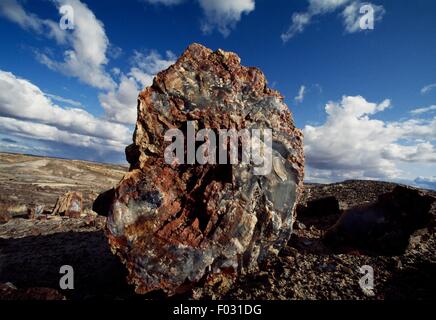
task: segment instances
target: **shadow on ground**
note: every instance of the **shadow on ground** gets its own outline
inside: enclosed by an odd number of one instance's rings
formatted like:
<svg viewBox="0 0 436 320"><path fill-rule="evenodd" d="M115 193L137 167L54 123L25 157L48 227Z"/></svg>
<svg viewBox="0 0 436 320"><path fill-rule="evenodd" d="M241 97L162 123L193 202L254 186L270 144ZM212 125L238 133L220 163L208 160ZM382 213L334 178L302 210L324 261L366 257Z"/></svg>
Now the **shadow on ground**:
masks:
<svg viewBox="0 0 436 320"><path fill-rule="evenodd" d="M59 280L61 276L59 270L62 265L71 265L74 269L74 290L59 290L69 299L131 299L137 297L134 293L133 288L127 285L125 268L120 262L118 258L112 255L103 232L97 231L93 232L77 232L59 233L42 236L32 236L15 239L0 239L0 283L10 282L20 288L40 287L59 288Z"/></svg>
<svg viewBox="0 0 436 320"><path fill-rule="evenodd" d="M436 288L436 264L427 262L423 262L414 265L406 270L400 271L393 276L385 285L384 295L385 299L391 300L395 300L404 298L418 300L434 300L436 297L435 286Z"/></svg>

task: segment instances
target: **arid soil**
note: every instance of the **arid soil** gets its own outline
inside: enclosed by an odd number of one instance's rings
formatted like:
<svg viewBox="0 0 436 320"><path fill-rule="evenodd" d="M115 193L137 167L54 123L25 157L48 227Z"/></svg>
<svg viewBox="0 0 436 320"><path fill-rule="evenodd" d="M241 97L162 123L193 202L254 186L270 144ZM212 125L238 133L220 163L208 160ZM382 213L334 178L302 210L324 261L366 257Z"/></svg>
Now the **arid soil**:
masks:
<svg viewBox="0 0 436 320"><path fill-rule="evenodd" d="M245 276L239 279L236 285L226 294L226 298L251 299L436 299L434 288L436 284L436 240L435 227L436 206L434 202L431 211L431 219L426 226L412 233L407 244L394 253L385 252L381 253L376 250L344 245L329 245L322 241L322 236L339 218L343 209L376 201L378 195L392 191L396 185L390 183L370 181L348 181L341 183L326 185L306 185L305 198L304 202L316 201L318 199L337 199L340 211L336 210L331 201L324 202L321 210L306 211L299 210L294 234L278 258L273 258L261 273ZM364 292L359 285L359 280L362 276L358 269L366 264L374 269L374 292ZM436 192L428 192L434 196Z"/></svg>
<svg viewBox="0 0 436 320"><path fill-rule="evenodd" d="M133 288L127 285L125 268L110 251L104 232L104 217L89 215L79 219L64 217L51 217L49 213L54 207L57 197L67 191L82 191L85 210L91 210L91 205L97 194L112 187L128 169L122 166L103 165L87 162L7 154L0 154L0 216L5 217L0 224L0 299L57 299L61 298L78 300L95 299L156 299L165 298L161 292L153 292L144 296L135 294ZM304 198L299 207L297 220L293 236L277 257L267 260L257 272L246 272L233 283L226 278L217 278L214 285L206 287L199 285L183 294L170 298L211 299L435 299L436 273L436 241L435 226L436 206L434 202L430 212L430 219L416 229L412 229L406 243L400 243L390 251L381 251L374 247L356 246L346 243L332 243L323 241L323 236L328 229L337 222L344 210L355 206L373 203L381 195L392 191L396 184L370 181L348 181L329 185L305 185ZM74 290L63 290L59 289L60 269L61 265L72 265L75 272ZM359 285L359 279L363 276L358 269L366 264L374 269L374 290L364 292ZM45 214L36 219L27 217L23 206L30 208L36 205L44 205ZM434 191L422 191L430 196L436 196ZM10 215L10 211L23 213Z"/></svg>
<svg viewBox="0 0 436 320"><path fill-rule="evenodd" d="M127 170L127 166L108 165L84 161L59 159L15 154L0 153L0 212L6 210L20 214L37 205L44 205L43 210L51 212L59 195L71 190L83 192L84 207L90 209L95 198L99 193L117 184Z"/></svg>

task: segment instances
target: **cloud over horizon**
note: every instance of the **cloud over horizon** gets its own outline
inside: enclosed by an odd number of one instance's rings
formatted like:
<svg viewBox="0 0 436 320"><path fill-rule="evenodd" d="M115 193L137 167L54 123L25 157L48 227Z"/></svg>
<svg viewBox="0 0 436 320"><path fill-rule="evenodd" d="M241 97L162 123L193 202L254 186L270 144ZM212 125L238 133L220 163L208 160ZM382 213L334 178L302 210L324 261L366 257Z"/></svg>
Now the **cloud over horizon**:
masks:
<svg viewBox="0 0 436 320"><path fill-rule="evenodd" d="M109 61L111 44L105 32L104 25L86 5L79 0L51 0L59 8L63 5L71 5L74 11L74 29L70 32L62 31L56 22L49 20L43 20L31 13L27 13L17 0L8 0L0 6L0 11L9 19L27 30L39 33L40 28L46 24L62 33L62 37L55 37L56 42L60 45L65 44L71 47L64 51L64 61L59 61L40 50L36 52L37 60L51 69L69 77L75 77L85 84L103 91L99 93L98 98L108 120L129 125L134 125L136 120L136 102L138 93L146 86L151 85L153 77L160 71L166 68L176 60L173 52L167 51L165 59L157 52L152 50L147 55L135 50L131 59L133 65L128 72L124 73L118 68L115 77L105 69ZM67 101L60 96L46 94L51 99L77 106L76 102L71 100ZM150 1L154 3L161 3L167 5L175 1ZM118 47L116 51L123 50Z"/></svg>
<svg viewBox="0 0 436 320"><path fill-rule="evenodd" d="M386 122L373 117L391 107L391 102L387 99L380 103L372 103L360 96L344 96L340 102L329 102L325 107L327 118L324 124L317 126L306 125L303 130L305 139L305 150L309 173L308 178L317 181L335 181L354 178L367 179L400 179L413 180L409 173L400 169L400 163L424 163L433 164L436 168L436 117L429 119L409 119L401 121Z"/></svg>
<svg viewBox="0 0 436 320"><path fill-rule="evenodd" d="M123 150L130 141L136 118L137 96L142 89L151 84L154 76L177 60L171 49L178 53L191 41L202 42L211 47L238 52L247 64L259 66L280 89L281 93L297 107L293 110L296 121L304 128L307 159L307 175L309 179L326 182L354 178L406 181L430 185L434 183L436 108L433 98L435 85L432 73L434 67L428 57L435 54L425 35L414 40L412 32L392 38L392 30L402 30L400 22L413 13L383 4L396 19L386 19L383 23L387 25L376 37L342 37L347 33L360 32L360 8L365 2L358 0L307 0L300 3L270 5L252 0L133 0L117 8L89 0L56 0L33 2L22 0L2 0L0 4L0 15L5 43L0 70L0 150L49 153L54 156L91 157L99 161L109 159L124 159ZM58 9L65 4L71 5L75 12L75 30L60 30ZM298 44L282 45L312 27L322 30L323 42L311 37L302 37ZM385 7L373 4L376 22L384 17ZM419 30L432 23L422 15L415 17ZM334 18L343 32L327 27L327 17ZM369 97L388 97L400 103L394 108L389 99L374 103ZM289 27L286 31L287 9L294 7ZM414 75L410 82L392 74ZM315 54L322 53L321 60L307 53L312 49ZM104 11L119 10L116 18ZM416 12L429 11L430 5ZM416 41L417 46L409 47L410 41ZM336 101L344 92L349 94ZM282 30L282 42L277 36ZM356 76L349 77L354 69ZM375 47L374 41L382 41Z"/></svg>
<svg viewBox="0 0 436 320"><path fill-rule="evenodd" d="M131 142L132 131L129 127L99 118L82 109L76 108L63 108L57 105L39 88L26 79L20 78L9 72L0 70L0 132L5 135L31 139L48 142L55 142L77 147L82 147L103 152L122 152L125 146Z"/></svg>

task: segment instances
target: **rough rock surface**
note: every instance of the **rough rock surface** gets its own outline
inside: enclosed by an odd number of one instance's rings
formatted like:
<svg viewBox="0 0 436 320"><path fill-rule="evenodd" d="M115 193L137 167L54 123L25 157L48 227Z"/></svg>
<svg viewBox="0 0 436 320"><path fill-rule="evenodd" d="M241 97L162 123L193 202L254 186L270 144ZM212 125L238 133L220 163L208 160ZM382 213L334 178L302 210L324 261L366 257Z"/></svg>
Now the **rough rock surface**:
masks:
<svg viewBox="0 0 436 320"><path fill-rule="evenodd" d="M265 77L258 68L241 66L239 57L233 53L220 50L214 52L198 44L191 44L174 65L157 75L152 86L147 88L140 94L138 104L138 115L133 144L126 149L127 159L131 165L130 171L115 189L115 194L108 214L108 236L111 247L121 258L129 271L129 282L135 285L137 293L146 293L159 288L169 294L185 291L192 284L206 278L213 282L213 277L227 274L233 276L242 270L257 268L260 263L269 256L278 253L290 237L295 216L295 208L302 190L304 159L301 132L295 128L292 116L279 93L267 87ZM164 158L164 150L170 143L163 139L168 129L178 129L187 132L187 121L192 121L196 129L209 128L216 132L220 129L272 129L272 170L268 175L254 175L254 164L167 164Z"/></svg>

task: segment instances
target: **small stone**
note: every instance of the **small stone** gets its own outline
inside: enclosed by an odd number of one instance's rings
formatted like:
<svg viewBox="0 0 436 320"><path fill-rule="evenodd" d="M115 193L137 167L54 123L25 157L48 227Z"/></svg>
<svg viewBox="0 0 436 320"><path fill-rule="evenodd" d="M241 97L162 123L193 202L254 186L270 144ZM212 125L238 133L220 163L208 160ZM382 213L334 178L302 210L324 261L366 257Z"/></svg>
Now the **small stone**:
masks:
<svg viewBox="0 0 436 320"><path fill-rule="evenodd" d="M306 225L303 223L299 221L296 221L295 226L294 224L295 229L300 230L304 230L306 229Z"/></svg>
<svg viewBox="0 0 436 320"><path fill-rule="evenodd" d="M373 289L370 289L368 288L363 287L361 288L364 295L368 297L374 297L375 295L375 293Z"/></svg>
<svg viewBox="0 0 436 320"><path fill-rule="evenodd" d="M282 255L287 256L296 256L298 254L298 250L295 248L290 246L286 246L286 247L282 249L282 252L281 250Z"/></svg>
<svg viewBox="0 0 436 320"><path fill-rule="evenodd" d="M336 265L329 263L324 263L319 266L319 270L325 272L323 271L332 272L336 271Z"/></svg>
<svg viewBox="0 0 436 320"><path fill-rule="evenodd" d="M309 246L312 245L313 242L310 240L305 239L305 240L302 241L302 242L305 246Z"/></svg>
<svg viewBox="0 0 436 320"><path fill-rule="evenodd" d="M353 270L350 268L346 266L343 266L341 267L342 271L343 271L349 274L353 274Z"/></svg>
<svg viewBox="0 0 436 320"><path fill-rule="evenodd" d="M403 269L403 265L401 260L398 260L397 264L396 268L397 266L397 269L402 270Z"/></svg>

